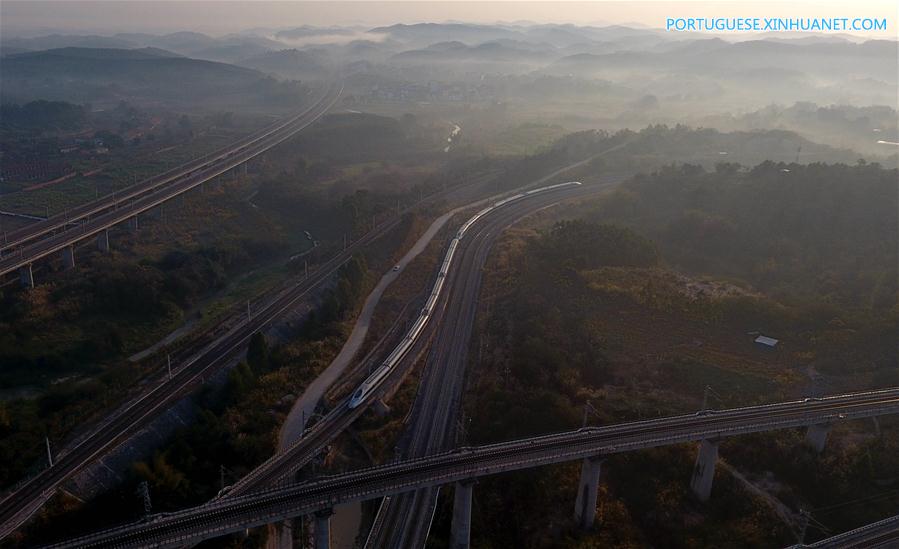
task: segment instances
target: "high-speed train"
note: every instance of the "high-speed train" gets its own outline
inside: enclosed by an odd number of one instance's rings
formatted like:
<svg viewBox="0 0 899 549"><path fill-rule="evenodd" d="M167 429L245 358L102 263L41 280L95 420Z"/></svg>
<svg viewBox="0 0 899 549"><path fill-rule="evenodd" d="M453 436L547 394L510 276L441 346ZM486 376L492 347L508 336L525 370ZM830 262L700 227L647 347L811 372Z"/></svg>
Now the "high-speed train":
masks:
<svg viewBox="0 0 899 549"><path fill-rule="evenodd" d="M420 314L401 342L397 346L369 377L365 379L353 393L348 402L348 406L351 410L362 404L393 370L396 365L402 360L415 343L427 324L436 306L442 291L446 277L459 244L467 231L474 223L492 211L509 203L535 194L569 186L580 186L581 182L568 182L539 188L511 196L499 201L481 210L465 222L451 241L445 255L432 290Z"/></svg>

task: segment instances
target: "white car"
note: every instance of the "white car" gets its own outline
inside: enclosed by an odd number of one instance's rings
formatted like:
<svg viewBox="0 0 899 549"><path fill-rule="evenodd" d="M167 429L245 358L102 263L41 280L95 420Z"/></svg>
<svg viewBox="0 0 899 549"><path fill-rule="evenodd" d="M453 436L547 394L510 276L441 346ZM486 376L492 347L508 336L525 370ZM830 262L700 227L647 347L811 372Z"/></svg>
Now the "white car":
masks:
<svg viewBox="0 0 899 549"><path fill-rule="evenodd" d="M400 270L400 265L397 265L393 267L393 271L395 272Z"/></svg>

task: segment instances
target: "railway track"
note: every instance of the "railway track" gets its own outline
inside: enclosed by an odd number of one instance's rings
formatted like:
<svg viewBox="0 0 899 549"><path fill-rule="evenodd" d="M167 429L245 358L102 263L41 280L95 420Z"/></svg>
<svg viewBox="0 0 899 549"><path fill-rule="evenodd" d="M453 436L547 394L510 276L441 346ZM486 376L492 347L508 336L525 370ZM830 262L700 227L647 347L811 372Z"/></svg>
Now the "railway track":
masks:
<svg viewBox="0 0 899 549"><path fill-rule="evenodd" d="M171 379L162 378L156 387L141 395L85 436L66 454L58 457L53 467L45 470L20 485L0 502L0 540L9 535L47 501L61 484L83 469L86 465L131 437L168 406L189 393L227 364L230 358L244 347L251 336L290 309L309 292L331 277L351 256L395 227L402 215L386 220L351 244L346 249L311 272L310 276L284 289L269 300L249 319L244 318L218 338L211 342L201 339L205 346L198 351L197 343L179 351L175 358L182 357L188 359L181 367L175 368ZM488 173L460 186L437 192L424 199L425 204L470 186L482 184L495 174ZM420 204L414 204L402 210L401 215L417 208Z"/></svg>
<svg viewBox="0 0 899 549"><path fill-rule="evenodd" d="M813 400L798 401L625 423L612 426L590 428L477 447L467 447L426 457L397 462L219 501L179 512L154 516L143 522L123 526L65 542L54 547L172 546L189 543L329 508L342 503L372 499L494 474L592 457L706 439L712 439L899 413L899 387L888 390L849 394Z"/></svg>
<svg viewBox="0 0 899 549"><path fill-rule="evenodd" d="M316 120L330 109L342 93L342 84L333 83L324 96L314 107L272 131L212 160L205 160L199 167L180 172L176 176L164 177L157 182L141 184L127 193L132 197L126 200L119 196L102 199L81 207L76 220L68 211L61 225L58 219L33 229L33 234L29 233L18 238L19 246L12 248L8 245L2 246L9 249L0 259L0 275L7 274L75 244L147 211L244 163L287 139ZM62 227L64 231L47 236L51 231Z"/></svg>
<svg viewBox="0 0 899 549"><path fill-rule="evenodd" d="M407 431L408 446L402 455L407 458L419 457L450 449L455 443L456 422L462 394L469 344L473 327L482 277L482 270L493 244L503 231L522 218L544 208L569 199L585 196L606 190L607 185L555 189L547 195L524 196L524 200L497 211L469 229L471 233L460 250L460 266L454 274L445 313L427 361L425 372L413 409L413 419ZM430 487L413 493L398 495L380 508L366 547L415 547L424 545L436 507L439 488Z"/></svg>
<svg viewBox="0 0 899 549"><path fill-rule="evenodd" d="M61 484L103 453L112 449L138 432L146 423L182 397L192 391L223 367L234 354L242 349L253 334L265 328L280 315L289 310L310 291L332 276L354 253L396 225L400 218L392 218L351 245L344 251L311 272L309 277L284 290L250 318L234 327L224 336L209 344L190 361L173 370L173 375L137 399L89 435L47 469L22 485L0 503L0 539L10 534L50 497Z"/></svg>
<svg viewBox="0 0 899 549"><path fill-rule="evenodd" d="M340 402L297 441L285 450L275 455L239 481L226 492L222 497L234 497L290 480L293 475L312 460L325 446L331 442L360 416L369 404L381 396L385 390L403 378L407 369L412 365L405 358L410 355L416 355L415 349L421 350L422 344L418 337L431 327L427 324L417 327L422 320L435 317L442 318L449 299L445 296L453 292L452 286L447 285L447 292L441 293L440 289L444 286L442 278L453 258L452 250L456 242L469 242L466 238L452 242L446 257L435 278L432 296L424 307L428 315L419 318L392 354L394 362L385 376L372 385L372 392L361 397L353 396ZM541 196L533 203L527 202L521 207L529 209L543 207L547 204L560 200L558 193L554 192L547 196ZM516 208L510 213L498 209L502 215L501 219L518 216ZM458 278L459 268L454 266L452 277ZM470 220L459 232L465 231L471 224ZM461 270L467 270L471 266L463 264ZM367 379L361 386L371 382ZM580 195L585 193L578 187ZM591 188L589 192L597 192Z"/></svg>
<svg viewBox="0 0 899 549"><path fill-rule="evenodd" d="M813 548L818 549L894 549L899 546L899 514L892 517L848 531L814 543L791 546L789 549Z"/></svg>

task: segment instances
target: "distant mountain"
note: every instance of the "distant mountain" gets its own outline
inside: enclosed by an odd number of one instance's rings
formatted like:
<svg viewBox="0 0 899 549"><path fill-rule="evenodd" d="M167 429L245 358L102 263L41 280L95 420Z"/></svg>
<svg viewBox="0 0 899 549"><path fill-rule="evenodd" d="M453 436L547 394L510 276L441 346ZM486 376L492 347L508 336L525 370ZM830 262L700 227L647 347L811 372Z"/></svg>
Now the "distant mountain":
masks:
<svg viewBox="0 0 899 549"><path fill-rule="evenodd" d="M153 37L149 43L177 51L195 51L205 49L213 46L217 44L217 40L211 37L201 33L191 32L179 32L161 36Z"/></svg>
<svg viewBox="0 0 899 549"><path fill-rule="evenodd" d="M357 40L349 43L338 49L339 54L346 60L350 62L357 61L384 61L391 54L392 48L390 44L385 44L377 42L361 40Z"/></svg>
<svg viewBox="0 0 899 549"><path fill-rule="evenodd" d="M653 51L665 52L672 54L690 55L695 54L704 54L727 47L731 44L719 38L713 38L709 39L685 40L667 43L657 46Z"/></svg>
<svg viewBox="0 0 899 549"><path fill-rule="evenodd" d="M5 59L29 51L88 46L129 51L150 47L195 60L217 61L292 79L319 79L335 67L350 67L355 77L378 77L389 81L365 88L375 94L411 93L420 83L435 86L465 83L469 97L494 98L517 96L536 98L528 89L512 89L499 75L532 76L534 87L545 76L556 91L559 79L571 79L563 94L586 97L611 84L635 94L616 108L623 108L631 121L640 113L633 100L654 94L659 102L658 116L690 117L713 108L717 111L757 109L774 101L896 105L897 43L891 40L860 40L856 37L807 33L767 35L714 36L698 33L673 33L627 25L587 26L530 23L476 24L449 22L393 25L373 28L307 26L261 29L218 37L189 31L160 35L141 33L117 34L109 37L53 35L26 39L2 37L0 51ZM62 93L66 90L49 90L45 93Z"/></svg>
<svg viewBox="0 0 899 549"><path fill-rule="evenodd" d="M164 35L156 35L144 33L122 33L107 37L101 36L53 35L25 39L21 38L3 39L0 45L4 51L40 51L73 47L127 50L146 47L158 48L193 58L227 62L233 62L270 51L275 51L286 48L286 44L261 36L249 34L233 34L220 37L212 37L198 32L178 32Z"/></svg>
<svg viewBox="0 0 899 549"><path fill-rule="evenodd" d="M288 76L294 78L300 77L305 78L325 75L328 70L326 66L327 62L321 53L295 49L289 49L272 52L266 52L244 60L238 63L242 66L269 73L273 73Z"/></svg>
<svg viewBox="0 0 899 549"><path fill-rule="evenodd" d="M436 43L422 49L405 51L395 55L390 59L395 62L405 63L414 62L424 63L433 62L510 62L515 63L526 62L541 63L549 61L556 57L554 48L547 46L543 49L532 46L520 48L520 42L508 40L485 42L474 46L470 46L458 41Z"/></svg>
<svg viewBox="0 0 899 549"><path fill-rule="evenodd" d="M31 52L5 57L3 61L3 101L22 102L35 99L64 100L78 103L122 99L158 101L196 102L209 98L216 99L242 94L254 94L271 86L265 82L266 76L257 70L222 63L181 57L167 51L154 48L124 50L114 49L63 48L36 52Z"/></svg>
<svg viewBox="0 0 899 549"><path fill-rule="evenodd" d="M503 28L498 26L466 24L449 24L422 23L413 25L399 24L386 27L373 28L369 32L375 34L384 34L395 40L419 47L439 42L449 42L456 41L471 45L504 38L513 39L522 39L523 35L516 30Z"/></svg>
<svg viewBox="0 0 899 549"><path fill-rule="evenodd" d="M214 46L190 52L189 56L194 58L236 64L241 60L252 56L261 55L270 51L269 49L255 44L218 44Z"/></svg>
<svg viewBox="0 0 899 549"><path fill-rule="evenodd" d="M836 72L878 75L885 79L896 81L896 43L891 41L873 40L858 44L846 42L794 43L790 42L755 40L732 43L717 39L704 39L685 42L667 47L662 51L621 51L605 54L577 54L563 57L547 68L547 72L561 72L581 74L592 74L610 69L628 69L632 70L664 68L671 70L677 68L703 71L706 75L729 74L739 71L774 69L801 70L809 74L832 75Z"/></svg>
<svg viewBox="0 0 899 549"><path fill-rule="evenodd" d="M371 33L384 34L396 40L418 48L437 42L459 41L469 45L476 45L481 43L508 40L538 44L543 43L562 48L569 47L575 44L587 44L593 42L617 42L621 48L628 47L647 48L666 40L666 36L658 30L633 28L620 26L597 27L553 24L539 25L484 25L457 23L436 24L431 22L411 25L401 24L371 29Z"/></svg>
<svg viewBox="0 0 899 549"><path fill-rule="evenodd" d="M30 51L35 51L71 47L96 48L121 48L125 49L139 47L146 44L131 40L123 36L112 36L114 37L88 35L84 36L55 34L40 37L3 39L2 44L4 48L15 48Z"/></svg>
<svg viewBox="0 0 899 549"><path fill-rule="evenodd" d="M549 43L555 45L565 46L595 40L589 31L585 32L585 28L572 25L542 25L529 28L524 31L525 40L534 40Z"/></svg>
<svg viewBox="0 0 899 549"><path fill-rule="evenodd" d="M176 33L153 38L148 44L174 51L193 58L231 63L270 51L284 48L284 44L260 36L236 34L232 34L215 38L199 33Z"/></svg>
<svg viewBox="0 0 899 549"><path fill-rule="evenodd" d="M275 38L287 40L295 40L307 38L326 36L352 36L358 32L355 29L342 27L318 27L305 26L281 31L275 34Z"/></svg>
<svg viewBox="0 0 899 549"><path fill-rule="evenodd" d="M68 47L34 52L27 52L12 56L7 60L35 60L39 62L44 59L53 58L89 59L94 60L133 60L183 57L177 54L162 49L149 47L132 49L95 48L76 47Z"/></svg>
<svg viewBox="0 0 899 549"><path fill-rule="evenodd" d="M30 51L30 50L13 46L0 46L0 57L9 55L13 55L23 53Z"/></svg>

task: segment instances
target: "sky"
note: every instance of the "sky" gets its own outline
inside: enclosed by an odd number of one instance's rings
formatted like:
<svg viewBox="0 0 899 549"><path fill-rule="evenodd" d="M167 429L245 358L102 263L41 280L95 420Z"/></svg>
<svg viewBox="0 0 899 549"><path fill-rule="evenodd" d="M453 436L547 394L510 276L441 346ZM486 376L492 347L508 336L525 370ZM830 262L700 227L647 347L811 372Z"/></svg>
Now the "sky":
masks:
<svg viewBox="0 0 899 549"><path fill-rule="evenodd" d="M454 21L478 23L512 22L571 23L580 25L637 24L657 28L663 27L667 17L880 17L888 20L888 36L896 37L899 20L899 3L894 0L820 0L816 2L790 1L755 2L740 0L722 0L715 2L686 2L677 0L645 1L599 1L525 2L500 0L488 2L448 1L435 2L366 0L351 2L321 1L284 1L246 0L242 1L196 0L192 1L152 0L85 1L1 0L0 5L0 32L7 36L29 36L53 33L76 33L113 34L117 32L143 32L160 33L189 30L219 35L255 28L287 28L305 25L320 26L355 26L372 27L397 23L439 22Z"/></svg>

